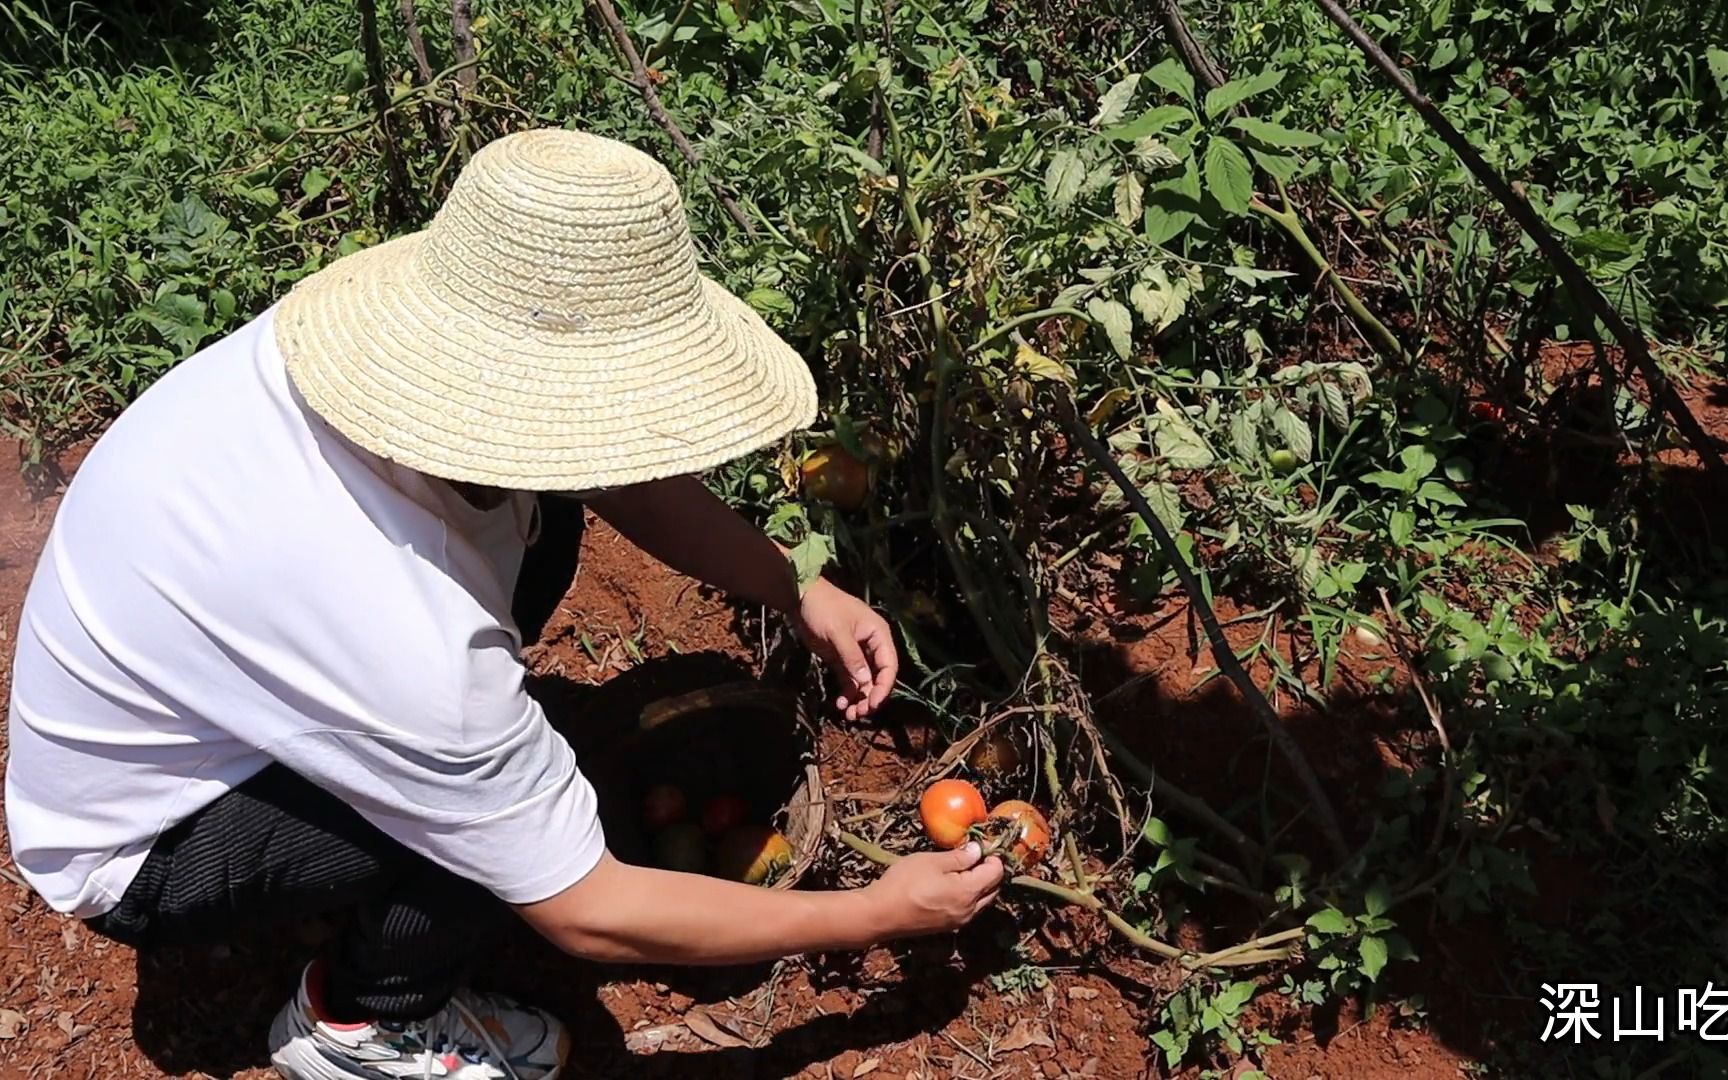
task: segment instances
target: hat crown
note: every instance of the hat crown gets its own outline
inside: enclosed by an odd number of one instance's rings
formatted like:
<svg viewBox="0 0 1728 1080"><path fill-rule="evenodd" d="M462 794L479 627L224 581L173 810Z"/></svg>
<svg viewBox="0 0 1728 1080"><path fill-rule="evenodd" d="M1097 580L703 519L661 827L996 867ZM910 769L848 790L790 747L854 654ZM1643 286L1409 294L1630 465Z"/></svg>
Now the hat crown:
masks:
<svg viewBox="0 0 1728 1080"><path fill-rule="evenodd" d="M580 132L544 128L494 140L472 157L429 227L418 257L427 284L451 304L509 320L534 337L572 333L626 333L645 329L702 303L701 276L676 182L654 158L621 142Z"/></svg>

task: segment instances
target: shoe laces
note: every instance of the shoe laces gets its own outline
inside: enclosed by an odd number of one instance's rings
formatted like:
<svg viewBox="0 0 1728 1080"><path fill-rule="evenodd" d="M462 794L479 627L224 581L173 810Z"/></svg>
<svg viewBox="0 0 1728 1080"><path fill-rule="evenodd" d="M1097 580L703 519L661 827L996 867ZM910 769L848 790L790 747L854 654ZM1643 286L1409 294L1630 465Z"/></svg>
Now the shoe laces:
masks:
<svg viewBox="0 0 1728 1080"><path fill-rule="evenodd" d="M426 1022L428 1033L436 1037L428 1041L423 1063L422 1080L433 1080L433 1067L438 1055L433 1048L440 1045L447 1045L461 1050L464 1044L452 1036L458 1022L482 1041L479 1048L504 1071L506 1080L520 1080L520 1076L511 1064L507 1054L494 1038L479 1016L465 999L468 995L458 992L437 1016Z"/></svg>

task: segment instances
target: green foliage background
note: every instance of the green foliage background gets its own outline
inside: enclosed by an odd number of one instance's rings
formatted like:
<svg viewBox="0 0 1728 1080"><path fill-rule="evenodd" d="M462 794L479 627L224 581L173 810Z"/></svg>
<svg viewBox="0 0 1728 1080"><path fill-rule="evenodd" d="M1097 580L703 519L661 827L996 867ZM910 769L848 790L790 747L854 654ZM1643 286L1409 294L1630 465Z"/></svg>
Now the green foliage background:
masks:
<svg viewBox="0 0 1728 1080"><path fill-rule="evenodd" d="M648 147L680 175L706 268L760 309L813 362L828 410L821 433L872 460L877 494L862 517L800 501L765 457L719 472L713 482L785 540L836 553L852 581L897 615L911 659L907 690L960 732L1000 702L1048 693L1083 711L1062 673L1080 660L1046 622L1049 595L1097 585L1078 576L1097 549L1120 554L1127 593L1153 603L1174 580L1146 527L1088 478L1043 422L1070 394L1103 435L1212 592L1280 611L1309 667L1257 646L1282 694L1326 708L1345 643L1388 633L1382 589L1449 717L1456 750L1347 807L1356 858L1331 875L1291 845L1263 887L1307 937L1309 960L1260 985L1202 978L1167 1003L1156 1043L1173 1061L1214 1062L1248 1052L1237 1017L1254 992L1383 998L1382 971L1423 950L1401 921L1488 919L1513 943L1493 992L1531 999L1542 981L1597 979L1617 991L1662 972L1666 989L1728 980L1728 947L1715 891L1725 850L1723 549L1720 537L1666 520L1677 495L1670 469L1608 460L1612 482L1531 492L1497 430L1469 410L1472 397L1490 397L1528 429L1621 430L1640 447L1661 448L1663 433L1624 390L1589 416L1550 408L1557 382L1512 342L1592 337L1547 269L1451 156L1304 0L1197 4L1189 15L1232 79L1208 94L1170 53L1144 4L903 2L886 29L878 5L824 0L620 4L625 23L665 77L658 92L705 157L690 168L647 116L598 23L579 4L478 4L479 87L453 119L471 145L530 124L576 125ZM34 449L89 434L162 372L335 258L427 221L461 162L427 120L455 96L451 77L417 91L393 5L380 15L412 205L392 221L354 8L325 0L55 7L5 0L0 8L0 422ZM1362 21L1409 60L1427 92L1523 190L1680 377L1720 375L1728 288L1728 64L1722 11L1618 0L1363 5ZM1144 930L1158 934L1217 900L1196 861L1215 840L1189 821L1128 822L1141 838L1118 894ZM1533 847L1590 867L1591 919L1560 933L1527 914ZM1630 1077L1670 1053L1689 1076L1724 1067L1710 1043L1577 1049L1569 1066ZM1404 357L1387 357L1305 253L1304 239L1393 329ZM1271 779L1229 816L1264 839L1301 801ZM1516 1013L1505 1072L1556 1067ZM448 11L421 5L435 69L450 67ZM755 235L734 227L707 188L712 177L738 193ZM1065 781L1075 822L1109 813L1099 792ZM1558 508L1562 523L1539 536L1528 519Z"/></svg>

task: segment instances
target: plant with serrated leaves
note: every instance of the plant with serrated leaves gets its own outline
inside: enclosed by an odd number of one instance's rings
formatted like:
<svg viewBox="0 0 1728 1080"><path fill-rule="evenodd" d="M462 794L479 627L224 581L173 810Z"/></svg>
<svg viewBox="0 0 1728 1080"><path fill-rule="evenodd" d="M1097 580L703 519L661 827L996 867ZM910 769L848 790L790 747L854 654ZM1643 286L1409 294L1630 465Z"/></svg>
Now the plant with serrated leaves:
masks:
<svg viewBox="0 0 1728 1080"><path fill-rule="evenodd" d="M1308 955L1324 975L1330 990L1336 993L1349 993L1377 983L1385 967L1393 961L1415 959L1415 953L1407 940L1396 931L1396 923L1388 915L1393 899L1390 888L1384 880L1375 883L1363 896L1363 911L1351 915L1335 906L1324 907L1306 919Z"/></svg>
<svg viewBox="0 0 1728 1080"><path fill-rule="evenodd" d="M1195 978L1184 984L1165 1001L1158 1015L1158 1028L1152 1033L1152 1041L1164 1054L1165 1068L1173 1070L1185 1062L1209 1058L1222 1049L1239 1058L1251 1046L1274 1046L1280 1041L1263 1029L1247 1033L1242 1030L1243 1012L1258 991L1257 985L1251 980L1241 980L1219 985Z"/></svg>

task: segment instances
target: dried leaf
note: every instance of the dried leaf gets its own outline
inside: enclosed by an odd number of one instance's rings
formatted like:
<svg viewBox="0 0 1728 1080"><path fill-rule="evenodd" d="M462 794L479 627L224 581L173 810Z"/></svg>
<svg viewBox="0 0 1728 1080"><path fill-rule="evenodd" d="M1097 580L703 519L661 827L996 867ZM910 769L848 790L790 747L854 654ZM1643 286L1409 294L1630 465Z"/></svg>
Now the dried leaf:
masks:
<svg viewBox="0 0 1728 1080"><path fill-rule="evenodd" d="M1075 986L1069 988L1068 995L1072 1000L1094 1000L1100 996L1100 991L1091 987Z"/></svg>
<svg viewBox="0 0 1728 1080"><path fill-rule="evenodd" d="M1113 199L1115 212L1118 220L1124 227L1132 228L1140 224L1143 212L1143 186L1137 174L1130 172L1123 174L1117 183Z"/></svg>
<svg viewBox="0 0 1728 1080"><path fill-rule="evenodd" d="M79 943L79 938L74 924L70 922L63 926L61 935L64 948L68 951L75 951Z"/></svg>
<svg viewBox="0 0 1728 1080"><path fill-rule="evenodd" d="M1109 88L1099 99L1098 110L1091 123L1095 127L1102 128L1117 124L1131 103L1141 77L1139 73L1133 73L1120 80Z"/></svg>
<svg viewBox="0 0 1728 1080"><path fill-rule="evenodd" d="M701 1007L694 1007L685 1013L683 1019L685 1026L703 1040L713 1045L724 1048L747 1048L752 1045L750 1041L742 1038L721 1024L718 1017Z"/></svg>
<svg viewBox="0 0 1728 1080"><path fill-rule="evenodd" d="M24 1015L14 1010L8 1009L0 1009L0 1039L14 1039L28 1029L28 1023Z"/></svg>
<svg viewBox="0 0 1728 1080"><path fill-rule="evenodd" d="M656 1052L685 1035L689 1034L689 1028L682 1024L663 1024L638 1029L626 1033L624 1040L626 1050L631 1053L647 1054Z"/></svg>
<svg viewBox="0 0 1728 1080"><path fill-rule="evenodd" d="M1123 387L1113 387L1102 396L1097 403L1092 406L1087 415L1087 421L1090 426L1097 427L1106 422L1120 406L1131 399L1130 393Z"/></svg>
<svg viewBox="0 0 1728 1080"><path fill-rule="evenodd" d="M1030 344L1019 343L1015 358L1015 367L1034 379L1057 381L1073 386L1073 375L1066 366L1041 352Z"/></svg>
<svg viewBox="0 0 1728 1080"><path fill-rule="evenodd" d="M1012 1052L1035 1046L1050 1048L1054 1046L1053 1041L1045 1031L1035 1026L1029 1018L1021 1018L995 1048L998 1052Z"/></svg>
<svg viewBox="0 0 1728 1080"><path fill-rule="evenodd" d="M851 1075L855 1079L861 1077L873 1072L880 1067L881 1062L879 1058L872 1057L860 1063L853 1071Z"/></svg>

